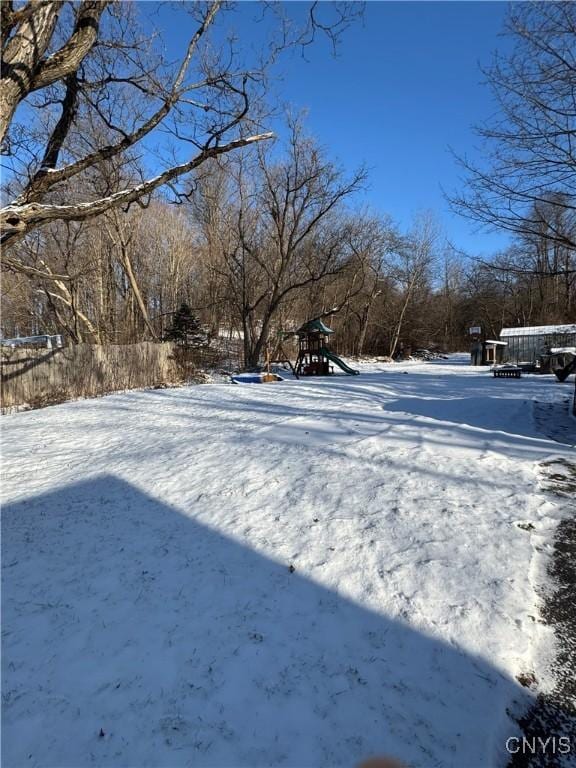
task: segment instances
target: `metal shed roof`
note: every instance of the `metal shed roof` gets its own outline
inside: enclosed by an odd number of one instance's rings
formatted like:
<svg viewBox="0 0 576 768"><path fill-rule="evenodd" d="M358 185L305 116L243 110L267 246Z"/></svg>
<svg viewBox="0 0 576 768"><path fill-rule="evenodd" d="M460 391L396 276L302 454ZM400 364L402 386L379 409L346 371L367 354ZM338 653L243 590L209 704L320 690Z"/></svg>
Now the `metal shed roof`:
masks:
<svg viewBox="0 0 576 768"><path fill-rule="evenodd" d="M531 336L557 334L576 334L576 324L566 324L564 325L553 325L529 327L508 328L504 328L501 330L500 337L503 338L515 336Z"/></svg>

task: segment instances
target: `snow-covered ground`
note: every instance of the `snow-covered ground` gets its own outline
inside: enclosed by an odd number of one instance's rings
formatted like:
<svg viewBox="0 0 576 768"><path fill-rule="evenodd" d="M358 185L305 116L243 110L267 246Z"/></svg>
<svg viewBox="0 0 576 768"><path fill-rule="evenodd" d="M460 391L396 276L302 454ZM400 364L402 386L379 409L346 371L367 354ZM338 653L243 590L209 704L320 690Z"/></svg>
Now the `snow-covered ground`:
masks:
<svg viewBox="0 0 576 768"><path fill-rule="evenodd" d="M553 638L539 622L537 589L544 578L545 553L564 510L538 486L539 462L551 455L570 456L572 448L547 438L570 388L549 377L494 379L486 369L466 367L464 357L436 363L363 364L361 375L257 385L221 384L121 394L3 417L3 767L75 767L352 766L371 754L392 754L414 767L471 768L506 764L505 739L518 731L506 711L520 711L531 694L514 680L517 674L535 672L544 687Z"/></svg>

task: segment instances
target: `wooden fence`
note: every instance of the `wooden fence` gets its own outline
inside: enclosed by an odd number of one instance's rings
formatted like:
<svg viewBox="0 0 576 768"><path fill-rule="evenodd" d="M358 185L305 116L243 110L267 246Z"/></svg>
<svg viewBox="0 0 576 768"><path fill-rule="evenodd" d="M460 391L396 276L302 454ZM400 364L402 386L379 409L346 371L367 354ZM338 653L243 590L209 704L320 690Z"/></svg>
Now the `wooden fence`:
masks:
<svg viewBox="0 0 576 768"><path fill-rule="evenodd" d="M18 406L38 407L80 397L92 397L111 392L137 388L158 387L179 383L189 378L194 363L184 358L181 350L171 343L142 342L137 344L102 346L83 344L56 349L10 348L0 348L1 360L1 405L3 410Z"/></svg>

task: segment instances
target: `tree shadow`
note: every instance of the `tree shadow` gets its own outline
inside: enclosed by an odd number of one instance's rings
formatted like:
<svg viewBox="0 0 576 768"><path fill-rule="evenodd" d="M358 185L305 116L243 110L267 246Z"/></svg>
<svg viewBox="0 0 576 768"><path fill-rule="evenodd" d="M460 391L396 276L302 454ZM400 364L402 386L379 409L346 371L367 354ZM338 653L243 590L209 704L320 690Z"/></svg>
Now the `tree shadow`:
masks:
<svg viewBox="0 0 576 768"><path fill-rule="evenodd" d="M536 437L536 430L531 423L530 414L527 410L528 405L524 406L527 412L524 420L519 419L514 422L513 432L508 432L509 423L503 423L501 412L494 409L493 402L495 397L485 396L436 398L432 397L422 398L417 397L399 398L383 406L387 412L397 412L420 416L439 421L494 432L506 432L517 437Z"/></svg>
<svg viewBox="0 0 576 768"><path fill-rule="evenodd" d="M372 753L394 755L414 767L483 768L505 758L505 739L518 732L505 707L526 708L531 696L491 663L415 628L356 603L247 546L194 520L198 504L180 512L114 477L106 475L7 505L3 511L3 766L21 766L235 766L353 766ZM363 562L350 563L362 580Z"/></svg>
<svg viewBox="0 0 576 768"><path fill-rule="evenodd" d="M2 357L1 370L1 380L2 384L6 383L22 376L34 368L45 363L59 353L63 352L63 348L54 348L44 353L11 359L8 355Z"/></svg>
<svg viewBox="0 0 576 768"><path fill-rule="evenodd" d="M550 439L570 445L576 440L576 422L568 418L570 393L551 375L528 375L519 380L494 379L487 370L481 377L472 369L471 373L452 373L448 375L435 375L432 368L428 373L408 368L404 371L387 371L384 375L378 372L363 374L364 383L359 380L356 387L348 382L335 382L335 388L338 393L379 403L386 412L422 416L435 421L455 424L462 428L480 429L493 433L493 437L520 445L530 445L522 438L528 438L532 441ZM551 392L550 383L559 395L550 403L545 398ZM385 387L385 395L378 398L378 379ZM507 403L504 420L502 409L495 406ZM362 393L362 384L366 385L366 391Z"/></svg>

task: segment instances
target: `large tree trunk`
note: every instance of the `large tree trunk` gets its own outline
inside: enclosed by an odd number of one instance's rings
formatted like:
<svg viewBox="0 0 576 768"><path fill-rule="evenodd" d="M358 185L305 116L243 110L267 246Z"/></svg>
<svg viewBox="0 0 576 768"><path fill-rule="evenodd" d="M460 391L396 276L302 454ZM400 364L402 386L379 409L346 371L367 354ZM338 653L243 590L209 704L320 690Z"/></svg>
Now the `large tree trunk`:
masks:
<svg viewBox="0 0 576 768"><path fill-rule="evenodd" d="M127 249L122 246L122 263L131 287L132 292L139 309L142 319L152 338L152 339L157 340L157 335L153 326L150 320L147 308L140 291Z"/></svg>
<svg viewBox="0 0 576 768"><path fill-rule="evenodd" d="M129 285L143 321L152 339L156 340L157 336L156 332L150 320L148 310L141 293L136 276L133 269L129 251L129 246L131 237L125 237L123 225L125 225L125 220L121 220L116 209L113 213L113 219L115 232L109 228L109 233L112 241L117 239L120 249L121 262L127 278Z"/></svg>
<svg viewBox="0 0 576 768"><path fill-rule="evenodd" d="M356 352L357 356L361 356L364 348L367 332L369 315L371 304L371 302L364 305L361 316L360 327L356 348Z"/></svg>
<svg viewBox="0 0 576 768"><path fill-rule="evenodd" d="M251 367L252 351L252 339L248 312L244 311L242 315L243 345L243 349L244 367Z"/></svg>
<svg viewBox="0 0 576 768"><path fill-rule="evenodd" d="M257 367L260 363L260 359L268 341L270 323L271 319L271 314L267 314L269 315L264 319L258 338L251 351L249 367Z"/></svg>
<svg viewBox="0 0 576 768"><path fill-rule="evenodd" d="M45 4L37 3L29 18L23 21L12 37L6 42L2 57L2 77L0 81L0 141L4 140L17 107L31 89L34 73L50 42L56 23L61 5L57 2L50 2Z"/></svg>
<svg viewBox="0 0 576 768"><path fill-rule="evenodd" d="M0 141L4 140L16 109L28 94L65 78L76 71L96 41L100 18L108 2L97 0L86 0L80 4L73 33L60 49L44 59L44 55L52 39L58 17L63 4L60 0L49 2L32 2L18 10L3 11L3 36L18 23L16 31L5 43L2 58L3 70L0 82Z"/></svg>
<svg viewBox="0 0 576 768"><path fill-rule="evenodd" d="M404 319L410 300L414 282L411 282L408 287L397 323L393 335L389 353L389 357L394 357L397 348L401 333Z"/></svg>
<svg viewBox="0 0 576 768"><path fill-rule="evenodd" d="M370 312L377 297L382 293L379 289L369 295L368 299L363 308L357 345L357 355L361 356L363 353L365 343L369 322Z"/></svg>

